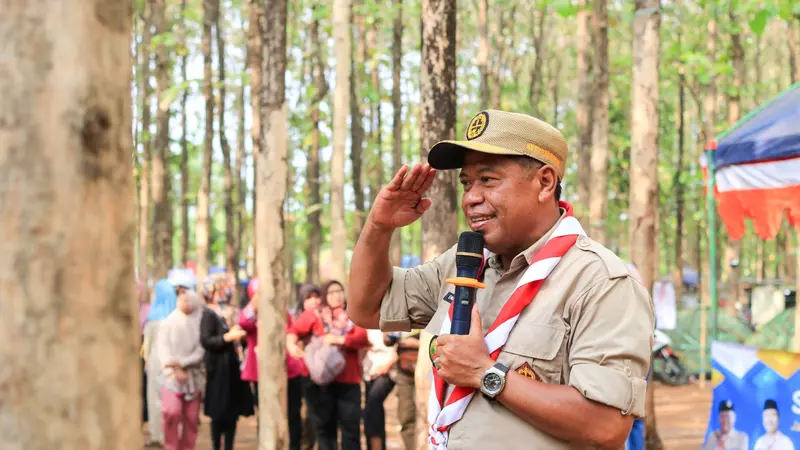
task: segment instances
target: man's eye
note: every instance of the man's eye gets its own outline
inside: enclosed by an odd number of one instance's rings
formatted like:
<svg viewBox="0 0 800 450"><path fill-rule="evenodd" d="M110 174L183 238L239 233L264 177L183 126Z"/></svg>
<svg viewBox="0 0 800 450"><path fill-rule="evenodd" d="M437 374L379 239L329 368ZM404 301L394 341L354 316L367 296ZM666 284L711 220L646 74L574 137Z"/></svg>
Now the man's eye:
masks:
<svg viewBox="0 0 800 450"><path fill-rule="evenodd" d="M461 182L462 186L466 187L471 184L468 180L461 180Z"/></svg>
<svg viewBox="0 0 800 450"><path fill-rule="evenodd" d="M481 183L488 183L493 180L492 178L488 177L481 177L480 180Z"/></svg>

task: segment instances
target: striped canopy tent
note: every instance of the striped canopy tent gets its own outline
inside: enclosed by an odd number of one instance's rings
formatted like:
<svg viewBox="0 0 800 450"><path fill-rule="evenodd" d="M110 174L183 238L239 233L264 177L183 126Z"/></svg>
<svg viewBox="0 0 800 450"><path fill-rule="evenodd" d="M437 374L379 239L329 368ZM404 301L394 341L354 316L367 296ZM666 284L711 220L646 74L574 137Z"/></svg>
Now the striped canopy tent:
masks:
<svg viewBox="0 0 800 450"><path fill-rule="evenodd" d="M745 217L753 220L755 233L764 239L772 239L777 235L785 212L792 226L800 229L800 82L744 118L721 136L713 155L715 173L714 182L718 213L731 239L740 239L745 233Z"/></svg>
<svg viewBox="0 0 800 450"><path fill-rule="evenodd" d="M716 215L712 213L716 209L731 239L737 240L745 235L745 218L752 220L756 234L763 239L772 239L778 234L784 215L794 228L800 230L800 83L796 83L788 89L750 113L709 143L703 164L708 174L706 178L709 220L709 261L716 261ZM710 285L714 324L713 335L716 339L716 312L717 300L716 283L712 281ZM716 281L716 263L710 265L710 279Z"/></svg>

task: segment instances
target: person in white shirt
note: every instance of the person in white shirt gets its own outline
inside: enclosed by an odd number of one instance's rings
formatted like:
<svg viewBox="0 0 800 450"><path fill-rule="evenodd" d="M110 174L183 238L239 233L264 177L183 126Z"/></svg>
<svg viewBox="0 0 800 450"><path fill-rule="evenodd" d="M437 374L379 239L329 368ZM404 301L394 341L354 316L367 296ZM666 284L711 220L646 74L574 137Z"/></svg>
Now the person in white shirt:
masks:
<svg viewBox="0 0 800 450"><path fill-rule="evenodd" d="M762 423L766 433L757 440L755 445L754 450L794 450L794 446L791 440L784 434L778 430L779 421L780 419L776 401L771 399L767 399L764 405L764 409L762 413Z"/></svg>

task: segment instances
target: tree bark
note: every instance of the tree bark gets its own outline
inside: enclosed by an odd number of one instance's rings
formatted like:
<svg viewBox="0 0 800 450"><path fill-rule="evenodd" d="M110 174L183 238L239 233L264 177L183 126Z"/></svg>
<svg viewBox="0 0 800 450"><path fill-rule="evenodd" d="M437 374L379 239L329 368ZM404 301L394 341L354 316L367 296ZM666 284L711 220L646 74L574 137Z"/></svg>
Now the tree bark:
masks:
<svg viewBox="0 0 800 450"><path fill-rule="evenodd" d="M185 85L182 93L181 102L181 160L180 164L181 172L181 233L180 266L185 266L189 258L189 235L190 231L189 222L189 169L188 126L187 122L188 118L187 106L190 89L188 85L189 81L187 73L188 61L188 52L187 45L185 19L183 15L185 11L187 0L182 0L181 5L181 37L184 48L181 60L181 77L182 81Z"/></svg>
<svg viewBox="0 0 800 450"><path fill-rule="evenodd" d="M140 411L140 380L138 356L139 334L135 319L138 307L134 290L133 246L136 233L132 202L131 31L133 10L129 1L111 0L100 2L75 0L60 2L5 2L0 18L3 43L0 48L0 168L4 181L0 188L0 236L4 236L0 260L0 340L0 425L3 448L34 450L96 450L114 448L142 448L139 420L131 420L131 411Z"/></svg>
<svg viewBox="0 0 800 450"><path fill-rule="evenodd" d="M588 0L579 0L579 6L577 32L577 60L578 82L578 99L576 111L576 117L578 132L578 140L576 149L578 165L578 201L575 206L576 217L586 226L588 222L588 208L590 200L592 135L593 129L591 121L593 109L594 87L592 79L591 30L592 12L588 7Z"/></svg>
<svg viewBox="0 0 800 450"><path fill-rule="evenodd" d="M202 286L208 274L209 260L210 230L210 202L213 144L213 125L215 105L213 88L211 43L213 26L216 21L217 12L216 8L218 0L203 0L203 28L202 47L204 67L204 79L203 90L205 98L205 129L202 176L198 195L197 206L196 245L197 252L196 271L198 285Z"/></svg>
<svg viewBox="0 0 800 450"><path fill-rule="evenodd" d="M800 16L792 16L787 22L787 38L790 54L790 61L791 79L792 83L800 82Z"/></svg>
<svg viewBox="0 0 800 450"><path fill-rule="evenodd" d="M246 203L245 199L246 187L246 176L243 172L245 163L246 151L246 126L245 122L246 110L246 87L244 81L244 77L242 77L239 89L237 105L238 109L237 152L234 172L235 188L237 194L234 207L236 219L235 222L235 238L234 250L237 260L236 268L239 268L239 260L241 260L245 229ZM240 303L239 290L235 288L233 298L238 306ZM239 270L234 271L236 286L239 286ZM245 29L243 23L241 29Z"/></svg>
<svg viewBox="0 0 800 450"><path fill-rule="evenodd" d="M430 148L439 141L455 138L456 99L456 0L422 0L422 51L420 85L421 95L421 109L420 128L422 161L426 160ZM444 252L456 242L458 229L458 197L456 171L440 171L428 193L433 205L422 218L422 261L427 262ZM418 363L415 376L416 381L418 449L426 448L427 422L426 413L430 381L426 379L425 363ZM420 352L420 360L424 361L425 352Z"/></svg>
<svg viewBox="0 0 800 450"><path fill-rule="evenodd" d="M224 203L226 231L225 230L226 270L228 279L237 280L238 264L238 258L235 247L235 214L233 200L234 191L232 162L231 157L231 149L226 134L225 116L227 92L226 86L225 57L225 41L220 18L224 16L221 0L216 0L217 13L215 19L216 38L218 58L219 101L218 114L218 138L223 157L224 185Z"/></svg>
<svg viewBox="0 0 800 450"><path fill-rule="evenodd" d="M733 74L732 85L728 87L728 125L732 126L740 119L741 113L740 103L742 90L746 79L746 74L744 62L745 55L740 33L734 31L730 36L731 45L730 49L733 66ZM739 269L732 267L732 262L740 260L741 240L734 241L728 240L725 251L725 264L722 269L727 275L723 277L727 282L728 291L725 304L727 311L731 314L736 315L736 305L738 301ZM734 12L734 2L730 2L728 11L730 23L736 23L737 18Z"/></svg>
<svg viewBox="0 0 800 450"><path fill-rule="evenodd" d="M675 215L676 219L675 238L675 264L673 280L675 284L676 298L680 299L682 295L683 279L683 258L684 213L685 193L685 188L681 176L684 170L684 159L685 147L684 143L685 133L685 76L681 73L679 77L679 103L677 120L678 136L678 151L677 160L673 182L675 192L676 208Z"/></svg>
<svg viewBox="0 0 800 450"><path fill-rule="evenodd" d="M156 87L157 109L156 114L157 132L155 142L156 157L152 161L152 193L154 206L153 223L153 251L154 257L153 274L157 280L166 277L169 270L172 266L172 209L171 205L170 142L169 130L170 122L170 103L167 94L172 76L170 51L165 40L161 39L156 49ZM160 36L167 32L166 8L165 0L152 0L153 23L156 36Z"/></svg>
<svg viewBox="0 0 800 450"><path fill-rule="evenodd" d="M352 236L354 242L356 242L360 233L365 215L365 200L363 182L363 146L364 136L362 100L359 93L364 78L366 54L366 36L365 19L362 11L357 14L353 11L362 5L363 1L356 0L355 5L351 5L350 28L353 34L357 32L358 39L353 39L357 45L355 52L351 53L349 80L349 107L351 119L351 149L350 153L355 209L353 217Z"/></svg>
<svg viewBox="0 0 800 450"><path fill-rule="evenodd" d="M331 229L332 251L331 274L333 279L345 282L346 276L346 258L347 236L344 213L344 163L346 151L347 118L349 107L349 91L350 63L336 64L336 83L334 93L333 118L333 150L331 160ZM335 0L333 6L333 29L335 52L335 60L343 62L350 61L351 55L350 35L349 28L350 0Z"/></svg>
<svg viewBox="0 0 800 450"><path fill-rule="evenodd" d="M476 66L478 67L480 80L479 89L479 93L480 109L488 109L490 102L489 69L489 51L488 28L488 0L478 0L478 11L477 24L479 37L478 44L478 51L476 57Z"/></svg>
<svg viewBox="0 0 800 450"><path fill-rule="evenodd" d="M263 44L262 40L263 24L263 10L259 0L250 0L248 7L248 31L247 52L248 58L247 63L250 76L251 118L252 123L251 128L253 163L253 172L254 178L257 171L257 155L260 151L261 142L260 135L261 130L260 121L260 102L261 80L262 76L261 71ZM252 238L253 258L257 260L258 244L257 239L258 233L253 229ZM258 201L255 187L252 192L253 218L257 216Z"/></svg>
<svg viewBox="0 0 800 450"><path fill-rule="evenodd" d="M306 278L308 283L317 283L321 281L320 275L319 254L322 243L322 230L321 217L323 208L320 187L320 162L319 158L320 148L320 111L319 106L321 101L327 94L329 89L325 79L321 42L319 34L320 22L318 18L311 21L310 35L313 57L312 75L315 89L315 96L312 101L310 116L312 124L311 139L311 146L307 155L307 172L308 194L306 202L306 209L308 216L308 239L306 243L306 255L307 267ZM319 8L315 4L312 9Z"/></svg>
<svg viewBox="0 0 800 450"><path fill-rule="evenodd" d="M533 39L533 43L535 50L535 56L529 89L529 104L535 117L541 117L542 113L539 107L539 102L543 95L543 71L542 69L546 54L546 49L544 43L544 35L546 19L548 15L548 11L547 4L543 3L541 7L537 10L539 14L538 18L538 22L535 27L536 33ZM532 11L532 25L534 22L534 14Z"/></svg>
<svg viewBox="0 0 800 450"><path fill-rule="evenodd" d="M373 146L375 151L373 163L369 178L370 200L371 205L384 183L383 149L382 118L382 89L379 76L378 58L377 53L377 37L379 25L379 19L375 18L370 28L367 33L367 45L373 53L370 56L369 61L372 89L376 95L376 101L374 106L373 122L371 126L371 133L374 140Z"/></svg>
<svg viewBox="0 0 800 450"><path fill-rule="evenodd" d="M395 12L392 35L392 106L393 110L392 135L392 174L397 173L402 165L403 156L402 135L403 128L402 119L401 84L402 61L403 11L403 0L393 0L393 6ZM401 230L393 233L391 244L391 261L394 266L401 266L403 250Z"/></svg>
<svg viewBox="0 0 800 450"><path fill-rule="evenodd" d="M265 0L264 5L264 15L262 61L263 84L260 91L261 144L256 157L258 161L256 181L257 198L260 204L257 210L255 234L258 233L257 272L260 278L258 356L260 378L259 387L259 450L281 450L289 447L288 439L284 336L288 296L291 291L284 267L284 205L287 193L287 169L288 139L285 95L287 0Z"/></svg>
<svg viewBox="0 0 800 450"><path fill-rule="evenodd" d="M152 157L150 145L151 141L150 130L151 112L150 99L152 92L150 84L150 74L151 54L150 50L151 40L152 14L150 0L144 2L143 17L142 46L141 93L142 98L141 111L141 130L142 154L140 180L139 205L139 221L138 225L139 239L139 278L146 286L150 279L150 201L151 197L150 178L150 168Z"/></svg>
<svg viewBox="0 0 800 450"><path fill-rule="evenodd" d="M630 195L629 199L630 255L641 276L643 284L651 293L656 273L658 255L656 241L656 218L658 206L658 117L659 79L658 70L659 62L660 0L636 0L636 9L634 21L632 92L631 103L632 107ZM654 387L652 380L648 385L646 405L646 440L645 447L649 450L663 448L656 426Z"/></svg>
<svg viewBox="0 0 800 450"><path fill-rule="evenodd" d="M591 170L589 203L590 225L590 235L592 239L604 245L608 245L606 238L606 206L608 193L607 182L608 176L607 172L609 153L608 145L609 123L609 80L608 57L608 23L607 0L594 0L594 6L592 38L594 43L595 59L595 86L593 110L593 135L592 140L594 147L591 152L590 159Z"/></svg>

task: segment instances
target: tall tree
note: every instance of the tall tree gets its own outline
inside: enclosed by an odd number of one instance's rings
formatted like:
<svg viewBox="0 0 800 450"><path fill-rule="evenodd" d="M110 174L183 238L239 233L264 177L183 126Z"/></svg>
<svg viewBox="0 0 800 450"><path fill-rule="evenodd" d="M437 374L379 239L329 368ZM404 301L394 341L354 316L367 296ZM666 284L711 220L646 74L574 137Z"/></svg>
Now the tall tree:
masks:
<svg viewBox="0 0 800 450"><path fill-rule="evenodd" d="M351 130L351 148L350 155L355 207L353 226L354 236L353 242L357 241L358 235L362 227L365 214L365 200L363 182L363 151L364 131L363 122L364 112L360 95L361 86L365 78L364 74L366 55L366 32L365 19L363 11L363 1L357 0L351 5L350 30L358 37L351 42L357 44L354 53L351 48L349 83L349 102Z"/></svg>
<svg viewBox="0 0 800 450"><path fill-rule="evenodd" d="M324 64L320 34L320 19L312 12L312 20L310 28L310 37L312 48L313 61L312 74L315 94L311 104L310 118L312 123L311 140L310 148L307 154L307 170L306 175L308 190L306 208L308 215L308 238L306 244L306 258L307 264L306 281L313 283L320 283L319 251L322 244L322 226L321 222L322 208L322 201L320 189L320 141L321 137L320 126L320 103L328 93L328 85L325 79ZM312 10L318 10L319 5L313 5Z"/></svg>
<svg viewBox="0 0 800 450"><path fill-rule="evenodd" d="M490 101L489 70L489 49L488 26L488 0L478 0L478 15L477 19L478 35L478 51L476 57L476 64L479 71L480 82L479 87L479 93L480 109L485 109L489 107Z"/></svg>
<svg viewBox="0 0 800 450"><path fill-rule="evenodd" d="M675 258L675 265L673 278L676 292L676 298L682 298L684 257L683 252L685 187L681 177L684 173L685 135L685 78L682 72L679 76L679 91L678 100L679 104L677 118L677 138L678 144L677 153L677 162L675 166L675 173L673 179L673 187L675 194L675 213L676 223L674 240Z"/></svg>
<svg viewBox="0 0 800 450"><path fill-rule="evenodd" d="M588 209L590 199L592 135L593 131L592 122L594 87L592 79L592 55L591 32L592 12L588 5L588 0L579 0L579 6L577 30L577 47L578 99L576 111L576 117L578 132L577 154L578 158L578 195L579 201L576 206L576 215L580 221L587 225Z"/></svg>
<svg viewBox="0 0 800 450"><path fill-rule="evenodd" d="M101 2L75 0L64 2L5 2L0 20L3 37L0 54L0 167L5 181L0 188L0 234L3 238L0 266L0 283L3 301L0 305L0 366L3 374L0 378L0 427L4 449L101 449L142 447L138 422L128 414L140 405L140 374L130 368L138 366L138 329L133 318L137 310L134 292L133 248L135 233L132 203L131 31L133 10L129 1L109 0Z"/></svg>
<svg viewBox="0 0 800 450"><path fill-rule="evenodd" d="M291 290L284 266L284 224L283 209L287 191L287 167L288 139L285 94L287 4L287 0L265 0L264 13L262 65L263 82L260 94L260 108L261 144L256 157L258 161L256 181L257 198L260 204L257 210L255 233L259 233L257 257L257 271L261 280L258 303L259 326L258 351L259 374L279 374L285 371L284 333L286 317L286 299ZM281 376L264 376L259 384L259 450L278 450L288 448L288 431L286 411L286 378Z"/></svg>
<svg viewBox="0 0 800 450"><path fill-rule="evenodd" d="M456 103L456 0L422 0L422 52L420 74L421 109L420 128L422 161L426 160L429 149L439 141L455 139ZM443 171L438 173L428 195L433 204L422 218L422 261L429 261L442 253L456 242L458 229L458 197L456 171ZM426 448L427 423L426 412L430 382L425 379L430 369L430 360L421 351L415 374L417 411L418 449ZM420 348L426 348L430 337L427 333L421 339Z"/></svg>
<svg viewBox="0 0 800 450"><path fill-rule="evenodd" d="M379 58L377 37L380 24L380 18L374 18L370 27L367 33L367 44L372 52L369 61L372 90L375 98L374 107L372 111L372 123L370 128L372 137L374 152L374 158L369 173L370 205L372 203L384 183L383 151L382 116L382 89L379 74Z"/></svg>
<svg viewBox="0 0 800 450"><path fill-rule="evenodd" d="M789 46L790 58L791 81L794 83L800 81L800 14L791 16L787 21L787 41Z"/></svg>
<svg viewBox="0 0 800 450"><path fill-rule="evenodd" d="M333 151L331 159L331 206L332 278L341 281L346 279L346 255L347 237L344 210L344 162L346 150L347 120L349 109L349 86L351 49L349 28L350 0L334 0L333 7L333 32L335 51L335 61L344 62L336 65L336 82L334 91L333 114Z"/></svg>
<svg viewBox="0 0 800 450"><path fill-rule="evenodd" d="M143 13L143 22L141 52L142 57L141 70L141 115L140 119L141 125L141 135L142 151L139 200L139 222L138 226L139 238L139 279L146 283L150 278L150 205L151 191L150 186L151 142L150 130L151 112L150 100L152 89L150 84L151 46L152 12L150 0L144 2Z"/></svg>
<svg viewBox="0 0 800 450"><path fill-rule="evenodd" d="M152 161L152 193L154 205L153 224L153 246L154 260L153 273L156 279L166 277L167 273L172 266L172 209L171 205L170 140L169 132L170 120L170 102L167 96L172 77L171 62L171 52L167 44L166 35L168 31L165 0L152 0L153 23L158 43L156 50L156 91L157 105L156 116L157 132L155 142L155 157Z"/></svg>
<svg viewBox="0 0 800 450"><path fill-rule="evenodd" d="M392 131L392 173L397 173L401 167L403 155L402 136L403 127L402 120L401 81L402 64L403 8L403 0L393 0L394 18L392 32L392 91L391 95L393 112ZM391 260L393 265L400 266L402 261L402 233L398 230L392 235L391 250Z"/></svg>
<svg viewBox="0 0 800 450"><path fill-rule="evenodd" d="M631 163L629 209L630 255L641 276L644 286L651 292L656 273L657 255L656 215L658 207L658 130L659 118L658 111L659 83L658 68L659 64L660 0L636 0L633 28L633 61L631 109ZM646 449L662 449L662 444L657 432L653 390L653 382L648 383L646 426Z"/></svg>
<svg viewBox="0 0 800 450"><path fill-rule="evenodd" d="M532 9L531 16L531 24L537 24L534 26L535 34L533 37L533 45L535 49L535 55L529 88L528 101L534 116L538 118L543 118L543 114L539 107L539 103L543 95L543 65L546 55L546 49L544 44L546 19L548 15L547 7L547 3L543 2L538 9ZM534 21L536 12L538 12L538 22Z"/></svg>
<svg viewBox="0 0 800 450"><path fill-rule="evenodd" d="M595 240L607 246L606 236L606 201L608 193L608 162L609 154L608 145L609 123L609 96L608 23L607 0L594 0L593 28L592 32L595 56L594 60L595 80L595 86L593 110L593 135L592 139L593 147L590 160L591 166L589 209L590 219L590 236Z"/></svg>
<svg viewBox="0 0 800 450"><path fill-rule="evenodd" d="M225 222L226 226L225 236L226 270L228 278L236 281L238 286L238 256L236 252L235 241L234 181L231 153L231 148L227 139L226 132L225 118L227 91L226 85L225 48L224 30L222 24L224 16L220 0L217 0L215 21L218 63L218 117L218 138L223 157Z"/></svg>
<svg viewBox="0 0 800 450"><path fill-rule="evenodd" d="M260 122L260 95L262 75L261 71L263 44L263 9L259 0L250 0L248 7L247 69L250 75L250 90L252 117L251 133L253 150L253 170L254 178L258 169L256 156L260 150L261 141L260 136L261 129ZM253 189L252 193L253 217L256 216L258 207L257 190ZM254 230L252 234L252 245L255 254L253 258L257 259L258 246L257 237L258 233Z"/></svg>
<svg viewBox="0 0 800 450"><path fill-rule="evenodd" d="M728 125L733 126L741 117L741 99L746 79L745 61L745 55L739 28L736 24L737 18L735 11L736 1L730 1L728 5L728 14L731 28L730 39L730 58L733 64L733 76L731 85L727 88L728 96ZM739 275L739 269L733 267L732 263L740 258L741 240L732 241L728 240L725 253L725 264L722 269L728 274L723 278L727 280L728 292L725 304L729 312L735 313L738 299Z"/></svg>
<svg viewBox="0 0 800 450"><path fill-rule="evenodd" d="M189 234L190 230L189 223L189 163L188 132L188 119L187 104L190 91L189 82L187 71L188 65L188 40L186 34L186 23L185 12L187 4L187 0L181 0L181 38L182 42L181 57L181 80L184 85L181 100L181 157L180 161L181 177L181 186L180 190L181 196L181 233L180 266L185 265L189 259Z"/></svg>
<svg viewBox="0 0 800 450"><path fill-rule="evenodd" d="M198 283L203 283L208 274L210 237L210 202L213 144L213 126L215 106L213 84L211 44L213 27L216 21L218 0L203 0L203 28L202 47L204 71L203 91L205 98L205 123L202 176L197 201L196 247L197 253L196 271Z"/></svg>

